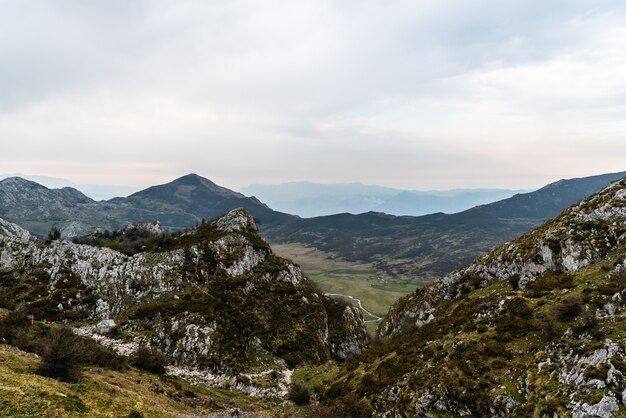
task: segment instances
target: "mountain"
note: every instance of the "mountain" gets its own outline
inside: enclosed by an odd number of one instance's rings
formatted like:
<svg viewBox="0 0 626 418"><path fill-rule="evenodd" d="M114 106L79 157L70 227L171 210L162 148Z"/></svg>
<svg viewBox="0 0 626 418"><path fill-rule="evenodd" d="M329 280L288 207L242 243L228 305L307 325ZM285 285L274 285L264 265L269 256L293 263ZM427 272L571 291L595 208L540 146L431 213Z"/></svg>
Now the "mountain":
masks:
<svg viewBox="0 0 626 418"><path fill-rule="evenodd" d="M52 226L57 225L62 226L64 235L77 235L86 231L80 226L86 222L92 225L106 224L105 217L98 209L97 203L77 190L69 187L65 187L61 189L49 189L37 183L17 177L11 177L0 181L0 216L18 223L35 234L42 237L46 235Z"/></svg>
<svg viewBox="0 0 626 418"><path fill-rule="evenodd" d="M183 229L198 224L204 219L211 219L239 207L246 208L256 218L270 225L283 222L292 216L274 211L256 199L250 198L216 185L208 180L194 174L190 174L163 185L154 186L126 197L115 198L108 201L96 202L73 188L49 189L34 182L15 177L0 181L0 217L19 224L39 237L45 237L53 226L59 227L63 237L72 237L88 234L98 228L114 230L131 223L143 223L158 219L165 228L171 230Z"/></svg>
<svg viewBox="0 0 626 418"><path fill-rule="evenodd" d="M90 198L97 201L106 200L116 197L123 196L127 196L141 189L140 188L131 186L102 185L96 184L78 184L66 179L46 176L17 174L0 174L0 180L11 177L18 177L32 181L51 189L70 187L78 190Z"/></svg>
<svg viewBox="0 0 626 418"><path fill-rule="evenodd" d="M323 216L339 213L351 213L355 214L373 211L400 216L404 215L417 216L438 212L451 213L462 211L476 206L507 198L521 191L501 189L460 189L445 191L433 191L423 192L364 185L358 183L348 184L321 184L306 182L292 182L278 185L266 185L254 184L241 189L241 192L249 196L255 196L275 209L305 217Z"/></svg>
<svg viewBox="0 0 626 418"><path fill-rule="evenodd" d="M293 216L274 211L255 198L250 198L226 188L219 186L207 179L194 174L190 174L166 184L151 187L124 198L117 198L107 201L103 206L114 213L118 223L145 222L158 219L165 228L178 229L196 224L203 219L210 219L223 214L235 208L244 208L251 213L253 217L265 224L270 225L284 223Z"/></svg>
<svg viewBox="0 0 626 418"><path fill-rule="evenodd" d="M129 223L143 223L158 219L165 229L172 231L192 226L240 207L249 211L258 223L263 236L275 243L299 243L311 246L330 254L353 261L372 262L379 271L416 282L427 282L453 269L468 263L477 256L533 228L572 204L599 190L610 182L625 176L624 172L556 182L534 192L519 194L507 199L454 214L438 213L419 217L395 216L374 212L356 215L342 214L305 219L273 210L258 200L224 188L194 174L182 177L166 184L151 187L124 198L117 198L104 202L95 202L74 190L62 189L48 189L23 180L11 179L0 181L0 217L29 229L40 237L45 237L52 226L60 227L63 238L88 234L99 228L112 230L122 228Z"/></svg>
<svg viewBox="0 0 626 418"><path fill-rule="evenodd" d="M224 386L263 396L275 396L285 392L290 369L299 363L320 364L332 358L345 359L365 348L368 341L361 311L346 303L332 299L319 292L294 264L273 254L268 244L261 238L250 214L243 209L236 209L217 219L181 233L166 236L153 224L128 227L121 236L139 238L153 249L129 256L103 246L84 245L62 240L41 242L20 227L0 219L0 301L4 308L18 309L18 300L39 321L70 325L78 335L92 338L122 355L130 355L143 345L159 348L171 362L167 373L212 386ZM0 327L1 337L18 345L24 342L15 326ZM270 373L275 377L272 382L266 378ZM101 243L111 246L111 240Z"/></svg>
<svg viewBox="0 0 626 418"><path fill-rule="evenodd" d="M415 281L427 282L453 269L468 263L477 256L508 240L512 239L560 213L563 209L596 192L611 182L626 176L626 172L621 172L583 178L557 181L534 192L519 194L507 199L449 215L441 213L417 217L399 217L373 212L358 215L344 214L304 219L295 218L284 224L264 228L263 232L272 242L300 242L349 260L373 262L378 269L392 275L408 276Z"/></svg>
<svg viewBox="0 0 626 418"><path fill-rule="evenodd" d="M602 417L625 416L626 410L626 178L572 206L554 219L477 259L468 266L453 272L397 302L378 329L382 339L370 349L331 370L325 369L300 381L329 405L346 396L356 396L371 405L375 416L479 416L508 417L547 416ZM551 185L544 193L557 190L562 184Z"/></svg>

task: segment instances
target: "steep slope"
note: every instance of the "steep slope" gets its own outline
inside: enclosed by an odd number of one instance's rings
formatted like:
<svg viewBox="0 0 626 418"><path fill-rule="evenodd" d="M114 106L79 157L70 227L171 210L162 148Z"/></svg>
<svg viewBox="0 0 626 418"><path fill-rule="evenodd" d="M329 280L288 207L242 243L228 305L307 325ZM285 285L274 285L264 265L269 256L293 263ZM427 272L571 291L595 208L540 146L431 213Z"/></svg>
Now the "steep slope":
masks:
<svg viewBox="0 0 626 418"><path fill-rule="evenodd" d="M174 361L169 373L204 383L232 386L260 395L285 391L285 383L267 382L267 374L274 369L279 376L288 377L285 364L314 363L324 362L332 357L345 358L362 350L368 342L361 312L350 305L325 297L302 274L299 268L287 260L276 257L261 238L250 214L241 208L218 219L162 241L159 250L128 256L110 249L62 241L44 242L36 240L18 226L0 220L0 292L3 300L25 301L35 318L53 321L69 321L81 335L90 336L126 355L143 343L158 347ZM155 240L160 239L159 230L150 225Z"/></svg>
<svg viewBox="0 0 626 418"><path fill-rule="evenodd" d="M568 209L555 219L479 258L467 267L456 271L402 299L395 305L378 330L385 340L318 381L316 390L327 400L352 392L368 400L376 411L376 416L543 416L606 417L626 415L626 276L626 182L624 178Z"/></svg>
<svg viewBox="0 0 626 418"><path fill-rule="evenodd" d="M330 253L334 253L349 260L374 262L377 268L387 273L408 276L421 281L429 281L453 269L468 263L477 256L508 240L512 239L560 213L563 209L600 190L611 182L624 177L626 173L615 173L600 176L558 181L534 192L516 195L511 198L451 215L435 214L418 217L397 217L373 212L357 215L344 214L306 219L293 219L288 223L263 228L263 232L272 242L300 242Z"/></svg>

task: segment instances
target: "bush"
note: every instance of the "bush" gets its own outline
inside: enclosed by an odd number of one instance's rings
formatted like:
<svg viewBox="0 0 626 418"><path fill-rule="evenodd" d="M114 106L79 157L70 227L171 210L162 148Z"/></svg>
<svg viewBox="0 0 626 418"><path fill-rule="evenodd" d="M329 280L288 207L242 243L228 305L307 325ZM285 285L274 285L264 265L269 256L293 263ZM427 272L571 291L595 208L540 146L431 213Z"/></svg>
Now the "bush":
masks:
<svg viewBox="0 0 626 418"><path fill-rule="evenodd" d="M52 227L49 232L47 237L49 241L53 241L57 240L61 238L61 233L58 227L54 226L56 227Z"/></svg>
<svg viewBox="0 0 626 418"><path fill-rule="evenodd" d="M600 326L600 324L592 310L587 310L579 319L573 328L573 331L577 333L588 333L593 339L598 341L604 339L605 335L603 331Z"/></svg>
<svg viewBox="0 0 626 418"><path fill-rule="evenodd" d="M554 312L557 318L562 321L569 321L577 317L581 313L582 309L582 300L577 296L569 296L566 297L554 306Z"/></svg>
<svg viewBox="0 0 626 418"><path fill-rule="evenodd" d="M69 381L74 381L78 380L80 368L87 363L88 357L83 345L81 339L76 336L70 328L65 325L59 328L52 330L43 349L42 361L37 369L38 374L60 380Z"/></svg>
<svg viewBox="0 0 626 418"><path fill-rule="evenodd" d="M573 277L571 274L560 272L554 272L550 271L545 273L540 277L529 284L528 289L531 297L539 297L548 292L558 289L572 288L574 286Z"/></svg>
<svg viewBox="0 0 626 418"><path fill-rule="evenodd" d="M166 358L162 352L156 348L144 346L140 346L134 354L133 364L138 368L157 374L164 374L167 363Z"/></svg>
<svg viewBox="0 0 626 418"><path fill-rule="evenodd" d="M547 319L542 324L542 337L545 342L549 342L553 341L562 335L563 331L561 327L557 325L554 321Z"/></svg>
<svg viewBox="0 0 626 418"><path fill-rule="evenodd" d="M319 405L311 409L308 415L309 418L369 418L372 414L371 409L366 403L362 401L354 394L349 394L342 398L334 404L330 405Z"/></svg>
<svg viewBox="0 0 626 418"><path fill-rule="evenodd" d="M519 288L519 283L521 278L519 274L514 274L510 276L508 280L513 290L518 290Z"/></svg>
<svg viewBox="0 0 626 418"><path fill-rule="evenodd" d="M0 308L8 309L10 310L15 308L15 305L13 297L4 289L3 289L1 290L0 291Z"/></svg>
<svg viewBox="0 0 626 418"><path fill-rule="evenodd" d="M297 405L308 405L310 401L310 395L309 390L306 386L299 384L295 383L290 386L287 398L292 401Z"/></svg>

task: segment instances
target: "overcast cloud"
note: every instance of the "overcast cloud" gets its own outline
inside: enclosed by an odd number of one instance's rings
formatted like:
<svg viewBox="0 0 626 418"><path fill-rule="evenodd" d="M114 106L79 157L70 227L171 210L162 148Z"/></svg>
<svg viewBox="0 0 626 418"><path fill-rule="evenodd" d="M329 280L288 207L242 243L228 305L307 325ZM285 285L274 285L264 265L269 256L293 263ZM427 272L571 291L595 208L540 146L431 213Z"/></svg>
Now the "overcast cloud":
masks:
<svg viewBox="0 0 626 418"><path fill-rule="evenodd" d="M65 177L80 183L129 184L154 184L194 171L233 189L247 184L308 180L328 183L359 182L414 189L469 187L533 187L557 179L626 170L626 8L621 1L321 1L85 1L0 1L0 171Z"/></svg>

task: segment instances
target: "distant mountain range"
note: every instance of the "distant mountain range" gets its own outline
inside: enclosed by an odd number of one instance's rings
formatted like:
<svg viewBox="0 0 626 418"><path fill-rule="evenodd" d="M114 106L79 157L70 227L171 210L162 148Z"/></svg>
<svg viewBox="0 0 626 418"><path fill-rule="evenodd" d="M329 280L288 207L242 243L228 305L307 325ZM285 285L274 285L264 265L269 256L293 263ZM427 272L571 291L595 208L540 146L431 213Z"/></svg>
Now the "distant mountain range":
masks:
<svg viewBox="0 0 626 418"><path fill-rule="evenodd" d="M359 183L345 184L322 184L307 182L292 182L276 185L268 185L254 184L240 189L243 194L256 197L274 209L304 217L313 217L344 213L358 214L373 211L400 216L404 215L419 216L438 212L449 213L459 212L476 206L504 199L529 190L487 189L458 189L443 191L415 191L365 185Z"/></svg>
<svg viewBox="0 0 626 418"><path fill-rule="evenodd" d="M353 215L345 213L304 219L290 214L275 211L257 199L229 190L195 174L185 176L166 184L151 187L126 197L96 202L73 188L49 189L34 182L15 177L0 181L0 217L20 225L41 237L45 236L52 226L58 226L65 237L88 234L96 228L118 229L129 223L141 223L159 219L164 228L174 230L189 227L239 207L247 209L258 222L263 235L274 243L301 243L315 247L332 255L350 260L372 262L381 271L417 282L426 282L453 269L468 263L477 256L527 231L560 213L563 209L600 190L611 182L626 176L626 172L559 181L533 192L519 194L503 200L449 215L438 213L419 217L390 215L374 212Z"/></svg>
<svg viewBox="0 0 626 418"><path fill-rule="evenodd" d="M450 215L440 213L417 217L404 216L399 217L373 212L356 215L344 214L304 219L298 218L287 224L265 228L264 233L272 242L297 242L306 244L349 260L373 262L377 268L390 274L408 276L412 281L427 282L452 270L468 263L477 256L536 227L548 219L556 216L567 207L600 190L610 183L626 176L626 172L621 172L582 178L558 181L533 192L520 194L503 200Z"/></svg>

